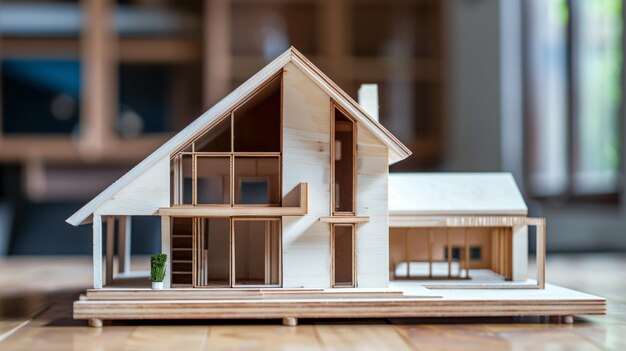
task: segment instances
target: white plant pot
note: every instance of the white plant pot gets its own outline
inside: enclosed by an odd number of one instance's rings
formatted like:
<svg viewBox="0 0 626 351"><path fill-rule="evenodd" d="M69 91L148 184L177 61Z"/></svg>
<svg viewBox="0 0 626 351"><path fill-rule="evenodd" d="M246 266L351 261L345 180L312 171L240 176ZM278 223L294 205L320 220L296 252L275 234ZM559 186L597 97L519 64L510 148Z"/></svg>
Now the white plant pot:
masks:
<svg viewBox="0 0 626 351"><path fill-rule="evenodd" d="M163 282L154 282L153 280L152 285L152 289L159 290L163 289Z"/></svg>

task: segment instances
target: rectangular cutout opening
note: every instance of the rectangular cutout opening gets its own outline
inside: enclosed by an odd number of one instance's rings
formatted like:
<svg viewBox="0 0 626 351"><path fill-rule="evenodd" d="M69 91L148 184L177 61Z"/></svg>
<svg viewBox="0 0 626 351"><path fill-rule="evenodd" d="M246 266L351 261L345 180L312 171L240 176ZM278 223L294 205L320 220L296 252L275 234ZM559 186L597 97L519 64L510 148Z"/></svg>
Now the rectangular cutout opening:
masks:
<svg viewBox="0 0 626 351"><path fill-rule="evenodd" d="M210 204L230 204L230 157L222 157L196 156L196 170L197 174L196 195L197 205Z"/></svg>
<svg viewBox="0 0 626 351"><path fill-rule="evenodd" d="M280 186L279 182L280 168L280 162L278 157L241 157L235 156L235 204L255 204L280 205Z"/></svg>
<svg viewBox="0 0 626 351"><path fill-rule="evenodd" d="M233 152L280 152L281 136L281 78L277 77L268 83L233 112Z"/></svg>
<svg viewBox="0 0 626 351"><path fill-rule="evenodd" d="M196 248L195 252L196 256L197 286L223 286L228 287L230 284L230 218L196 218Z"/></svg>
<svg viewBox="0 0 626 351"><path fill-rule="evenodd" d="M420 227L418 228L390 228L389 260L390 276L394 279L433 279L438 280L449 279L453 280L468 279L487 279L510 280L511 257L506 250L510 248L512 234L510 228L502 227Z"/></svg>
<svg viewBox="0 0 626 351"><path fill-rule="evenodd" d="M234 257L233 261L234 269L234 286L280 286L280 222L278 219L264 220L239 220L234 220L234 228L233 233Z"/></svg>
<svg viewBox="0 0 626 351"><path fill-rule="evenodd" d="M332 197L334 214L341 214L354 215L355 201L355 195L354 191L356 175L355 174L356 141L355 134L355 122L349 118L339 109L335 107L332 124L333 138L334 142L331 145L331 154L333 158L333 174Z"/></svg>
<svg viewBox="0 0 626 351"><path fill-rule="evenodd" d="M355 228L353 224L334 224L332 227L332 235L333 283L333 287L355 287L355 256L354 252L355 246L355 242L354 238Z"/></svg>

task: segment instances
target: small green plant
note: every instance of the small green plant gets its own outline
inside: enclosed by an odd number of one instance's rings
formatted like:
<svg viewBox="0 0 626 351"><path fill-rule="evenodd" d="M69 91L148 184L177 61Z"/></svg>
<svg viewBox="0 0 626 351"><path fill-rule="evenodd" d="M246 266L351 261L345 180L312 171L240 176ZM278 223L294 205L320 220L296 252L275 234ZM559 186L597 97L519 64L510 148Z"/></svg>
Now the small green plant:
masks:
<svg viewBox="0 0 626 351"><path fill-rule="evenodd" d="M165 277L165 273L167 258L167 254L155 254L150 256L151 268L151 282L162 282Z"/></svg>

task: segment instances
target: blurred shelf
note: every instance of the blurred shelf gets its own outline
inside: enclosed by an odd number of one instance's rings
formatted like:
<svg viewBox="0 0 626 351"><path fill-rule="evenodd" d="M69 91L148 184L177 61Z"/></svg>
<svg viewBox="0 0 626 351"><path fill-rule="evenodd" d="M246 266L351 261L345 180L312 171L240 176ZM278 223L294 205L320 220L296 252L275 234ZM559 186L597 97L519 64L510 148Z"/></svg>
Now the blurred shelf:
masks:
<svg viewBox="0 0 626 351"><path fill-rule="evenodd" d="M288 47L293 44L354 99L361 83L379 83L380 121L413 151L411 158L393 169L418 171L437 163L443 154L444 54L441 42L443 27L443 6L439 0L244 0L183 2L179 1L90 0L68 1L43 0L38 2L4 1L0 3L0 60L52 61L59 60L72 61L80 92L71 97L77 112L71 115L72 129L61 134L6 133L8 122L25 121L14 104L6 115L7 72L0 70L0 162L19 162L26 165L57 164L96 165L130 165L139 161L238 85L249 78ZM25 79L21 96L32 96L27 103L52 109L56 98L68 93L58 87L68 82L55 82L56 90L49 91L42 79L34 81L23 74L11 77L11 84L21 84L20 79ZM47 112L46 121L34 129L46 131L45 126L71 122L53 121ZM40 178L46 167L27 167L26 172ZM129 125L135 127L130 139L124 129ZM27 88L36 90L34 94L29 94Z"/></svg>

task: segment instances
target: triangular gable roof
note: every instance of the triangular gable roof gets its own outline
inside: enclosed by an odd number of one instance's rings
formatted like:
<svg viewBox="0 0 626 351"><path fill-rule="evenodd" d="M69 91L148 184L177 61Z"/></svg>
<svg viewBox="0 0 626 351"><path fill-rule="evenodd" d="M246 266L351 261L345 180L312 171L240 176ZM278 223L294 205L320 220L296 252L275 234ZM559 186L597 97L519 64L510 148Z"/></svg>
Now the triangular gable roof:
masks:
<svg viewBox="0 0 626 351"><path fill-rule="evenodd" d="M391 217L400 216L449 216L496 215L523 216L527 215L527 207L514 179L510 173L390 173L389 178L389 213Z"/></svg>
<svg viewBox="0 0 626 351"><path fill-rule="evenodd" d="M295 65L313 81L339 105L389 147L389 164L400 161L411 155L411 151L379 123L369 115L366 111L299 52L292 47L286 51L229 94L165 143L70 217L65 221L75 226L82 224L106 201L114 196L130 182L147 170L157 162L192 140L202 130L237 104L241 99L246 97L253 92L262 84L277 73L287 64L291 62Z"/></svg>

